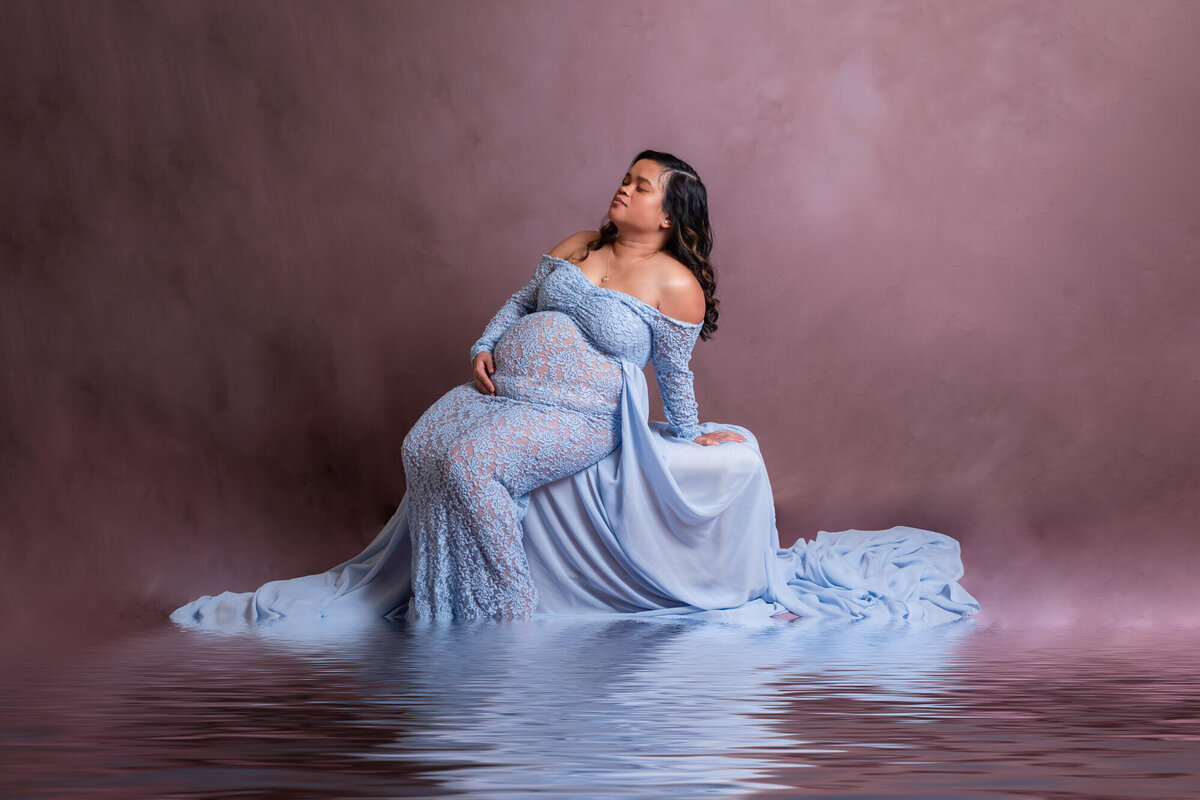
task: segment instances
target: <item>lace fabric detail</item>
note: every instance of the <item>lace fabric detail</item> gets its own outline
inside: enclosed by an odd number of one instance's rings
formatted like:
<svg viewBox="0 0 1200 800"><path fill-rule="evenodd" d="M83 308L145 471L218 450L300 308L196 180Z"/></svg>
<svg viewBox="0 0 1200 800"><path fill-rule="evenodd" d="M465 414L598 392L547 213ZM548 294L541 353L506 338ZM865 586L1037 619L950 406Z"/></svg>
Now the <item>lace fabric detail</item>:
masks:
<svg viewBox="0 0 1200 800"><path fill-rule="evenodd" d="M610 415L615 412L622 380L620 364L617 360L594 351L586 341L581 341L581 333L569 316L560 312L533 312L512 325L498 342L493 352L496 371L492 377L498 396L594 415Z"/></svg>

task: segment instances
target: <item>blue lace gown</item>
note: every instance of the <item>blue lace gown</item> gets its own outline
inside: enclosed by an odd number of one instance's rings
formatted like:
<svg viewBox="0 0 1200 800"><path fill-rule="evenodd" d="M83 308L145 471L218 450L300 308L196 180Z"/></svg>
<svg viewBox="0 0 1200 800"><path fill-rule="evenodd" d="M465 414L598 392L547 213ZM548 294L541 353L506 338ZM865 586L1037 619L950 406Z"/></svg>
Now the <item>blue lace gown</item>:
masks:
<svg viewBox="0 0 1200 800"><path fill-rule="evenodd" d="M506 302L471 349L471 358L484 351L493 354L495 395L483 395L470 383L454 388L428 409L405 438L403 460L410 493L409 522L413 537L413 617L521 617L533 614L538 602L522 542L522 521L532 489L584 470L612 452L620 442L619 406L625 361L644 365L652 357L667 413L677 435L690 439L700 434L688 361L701 326L675 320L628 294L596 287L572 262L544 255L529 282Z"/></svg>
<svg viewBox="0 0 1200 800"><path fill-rule="evenodd" d="M493 353L495 396L482 395L470 382L452 389L425 412L404 439L403 454L408 491L391 519L364 552L324 573L269 583L252 592L204 596L174 611L172 619L187 626L224 627L265 621L346 622L405 614L410 619L522 618L535 614L610 614L764 620L786 610L808 620L832 619L926 625L956 620L975 614L980 606L957 582L963 571L957 541L943 534L902 526L883 531L820 532L816 539L780 548L769 481L752 432L733 424L699 423L689 363L701 326L673 319L631 295L595 286L572 262L545 255L527 284L505 303L470 351ZM668 423L649 422L644 366L653 361ZM690 441L704 431L737 429L748 441L705 447Z"/></svg>

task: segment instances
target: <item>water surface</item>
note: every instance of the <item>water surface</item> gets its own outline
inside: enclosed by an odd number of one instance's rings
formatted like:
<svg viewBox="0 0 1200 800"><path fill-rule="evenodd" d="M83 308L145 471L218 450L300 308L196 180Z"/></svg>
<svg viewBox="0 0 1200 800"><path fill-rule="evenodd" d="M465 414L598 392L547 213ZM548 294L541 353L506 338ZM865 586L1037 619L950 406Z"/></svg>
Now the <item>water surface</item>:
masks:
<svg viewBox="0 0 1200 800"><path fill-rule="evenodd" d="M846 628L822 631L777 622L762 628L659 620L556 620L423 627L387 623L352 631L291 631L281 626L232 635L179 630L167 625L88 648L52 664L7 668L0 690L0 795L20 797L598 797L927 797L1200 798L1200 633L1160 629L1076 632L1053 629L1015 632L961 623L918 632Z"/></svg>

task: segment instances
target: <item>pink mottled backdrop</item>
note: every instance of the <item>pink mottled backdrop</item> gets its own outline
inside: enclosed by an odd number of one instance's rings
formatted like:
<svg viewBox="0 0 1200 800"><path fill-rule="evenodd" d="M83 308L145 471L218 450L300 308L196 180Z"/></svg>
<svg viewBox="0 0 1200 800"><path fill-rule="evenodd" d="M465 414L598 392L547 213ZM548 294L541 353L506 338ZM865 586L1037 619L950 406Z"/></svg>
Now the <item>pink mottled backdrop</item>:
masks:
<svg viewBox="0 0 1200 800"><path fill-rule="evenodd" d="M1199 622L1200 344L1200 4L1180 2L291 2L93 3L0 1L0 512L4 573L0 596L5 629L105 631L151 621L193 596L321 570L351 555L372 538L402 496L401 439L423 408L467 373L467 349L499 302L526 280L540 254L573 230L598 225L629 158L644 147L672 150L696 166L709 187L717 244L721 330L693 359L702 418L743 423L758 433L771 472L784 544L817 531L913 524L960 538L970 588L996 623L1066 620Z"/></svg>

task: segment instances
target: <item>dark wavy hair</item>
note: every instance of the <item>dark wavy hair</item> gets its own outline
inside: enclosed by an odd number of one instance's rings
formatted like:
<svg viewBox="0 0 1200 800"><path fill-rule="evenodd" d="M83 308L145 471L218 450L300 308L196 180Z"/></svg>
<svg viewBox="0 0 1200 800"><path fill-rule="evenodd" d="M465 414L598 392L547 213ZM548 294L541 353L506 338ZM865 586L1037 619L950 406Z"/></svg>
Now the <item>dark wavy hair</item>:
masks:
<svg viewBox="0 0 1200 800"><path fill-rule="evenodd" d="M713 243L713 237L708 214L706 189L695 170L687 163L668 153L645 149L631 161L630 166L643 159L653 160L663 168L662 178L666 180L663 209L674 224L665 250L690 269L703 289L706 308L700 339L709 339L717 328L719 302L715 296L716 282L713 265L709 259ZM599 238L589 243L584 257L615 240L618 234L617 226L609 219L600 230Z"/></svg>

